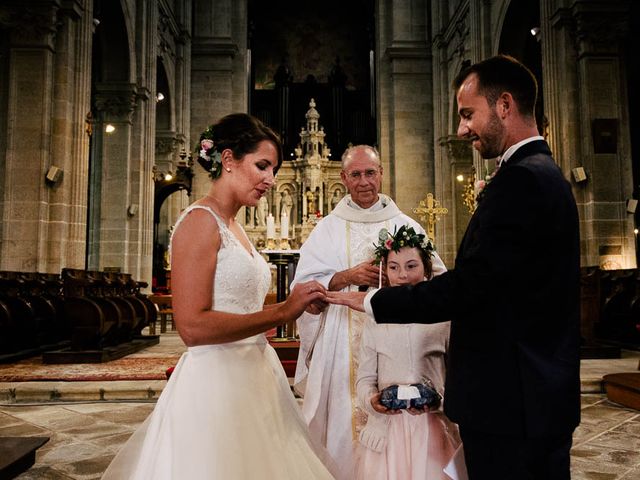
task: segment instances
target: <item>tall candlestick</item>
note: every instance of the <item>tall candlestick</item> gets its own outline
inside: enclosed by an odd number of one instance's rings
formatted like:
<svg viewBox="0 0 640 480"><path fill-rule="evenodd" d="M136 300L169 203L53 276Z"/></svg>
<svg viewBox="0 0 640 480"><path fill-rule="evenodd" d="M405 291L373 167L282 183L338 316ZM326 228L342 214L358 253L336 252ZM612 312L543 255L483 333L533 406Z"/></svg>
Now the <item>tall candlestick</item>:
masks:
<svg viewBox="0 0 640 480"><path fill-rule="evenodd" d="M287 214L283 211L282 215L281 216L281 238L284 239L289 238L288 234L289 232L289 220Z"/></svg>
<svg viewBox="0 0 640 480"><path fill-rule="evenodd" d="M266 221L266 226L267 238L270 239L275 239L275 225L274 218L271 212L269 214Z"/></svg>

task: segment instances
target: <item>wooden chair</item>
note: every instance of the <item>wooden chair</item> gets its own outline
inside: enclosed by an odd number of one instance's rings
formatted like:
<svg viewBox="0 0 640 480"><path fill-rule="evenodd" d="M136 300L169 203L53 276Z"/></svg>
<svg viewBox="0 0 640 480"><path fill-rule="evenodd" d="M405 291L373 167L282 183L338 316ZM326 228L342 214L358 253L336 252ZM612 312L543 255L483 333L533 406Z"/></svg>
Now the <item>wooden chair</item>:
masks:
<svg viewBox="0 0 640 480"><path fill-rule="evenodd" d="M167 321L171 319L172 330L175 330L175 324L173 320L172 299L172 295L150 295L148 298L155 304L158 309L158 316L160 320L160 333L166 333L167 325ZM150 333L155 335L155 323L150 324Z"/></svg>

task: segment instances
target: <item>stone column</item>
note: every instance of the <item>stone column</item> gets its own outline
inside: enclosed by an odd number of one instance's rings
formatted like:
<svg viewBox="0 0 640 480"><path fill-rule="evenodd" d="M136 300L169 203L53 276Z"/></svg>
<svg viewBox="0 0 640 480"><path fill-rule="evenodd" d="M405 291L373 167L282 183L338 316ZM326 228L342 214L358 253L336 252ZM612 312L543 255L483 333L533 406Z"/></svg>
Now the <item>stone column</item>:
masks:
<svg viewBox="0 0 640 480"><path fill-rule="evenodd" d="M238 1L226 0L194 0L194 7L191 74L191 138L196 142L201 132L209 125L230 112L247 112L247 90L245 57L247 30L247 0ZM196 200L207 193L210 183L209 176L196 164L192 198Z"/></svg>
<svg viewBox="0 0 640 480"><path fill-rule="evenodd" d="M490 0L469 0L469 15L470 39L469 46L471 50L471 58L473 64L493 55L491 44L493 36L491 30L491 15Z"/></svg>
<svg viewBox="0 0 640 480"><path fill-rule="evenodd" d="M542 0L540 4L542 61L543 66L542 73L545 105L544 110L549 122L547 139L555 159L567 179L571 181L571 169L582 165L583 159L579 133L580 129L579 82L577 67L578 60L574 37L575 23L570 10L566 8L559 8L557 0ZM593 241L590 189L584 184L580 185L572 182L573 191L578 205L581 223L581 264L585 266L597 264L597 253Z"/></svg>
<svg viewBox="0 0 640 480"><path fill-rule="evenodd" d="M91 177L93 201L90 216L88 269L99 270L109 267L118 267L127 272L127 262L129 235L126 223L132 183L131 163L133 114L136 104L137 87L133 83L96 83L94 98L96 114L96 126L93 139L93 159ZM116 129L110 133L104 132L107 124L113 125ZM128 272L135 277L138 272Z"/></svg>
<svg viewBox="0 0 640 480"><path fill-rule="evenodd" d="M175 82L175 106L176 130L180 139L184 141L183 146L186 152L193 154L194 147L197 139L190 137L190 124L191 118L189 113L191 102L191 12L192 5L190 0L185 0L184 5L184 9L176 13L181 30L178 38L177 38Z"/></svg>
<svg viewBox="0 0 640 480"><path fill-rule="evenodd" d="M59 146L61 150L54 150L55 163L62 163L63 159L68 163L64 170L70 172L66 179L68 183L64 201L68 206L63 216L68 226L52 238L49 256L50 267L48 271L57 272L61 267L84 268L86 260L87 222L87 192L89 177L89 134L91 126L87 118L91 109L91 50L93 35L93 1L84 0L73 5L82 4L84 10L78 12L70 10L67 22L69 26L69 54L61 57L66 60L57 69L61 79L66 71L66 62L70 62L70 70L73 72L68 92L68 103L61 109L57 111L58 119L64 122L66 142L64 146L54 143L54 147ZM56 241L61 245L59 255L55 246ZM52 221L61 220L52 215ZM66 121L65 115L72 120Z"/></svg>
<svg viewBox="0 0 640 480"><path fill-rule="evenodd" d="M156 114L156 83L157 71L159 13L157 0L148 0L137 4L136 17L137 22L136 35L136 85L133 98L135 103L131 132L131 155L128 166L129 190L124 206L114 214L121 218L122 226L126 233L126 243L121 255L125 258L123 270L132 274L135 279L145 281L151 286L153 253L153 208L138 208L139 214L129 215L131 205L153 206L154 192L153 168L155 157Z"/></svg>
<svg viewBox="0 0 640 480"><path fill-rule="evenodd" d="M378 38L379 86L379 125L381 154L385 171L384 188L396 201L401 210L409 214L427 192L434 192L434 178L432 70L431 46L427 43L428 33L426 3L418 1L393 2L387 0L378 2Z"/></svg>
<svg viewBox="0 0 640 480"><path fill-rule="evenodd" d="M635 267L635 238L633 232L633 216L626 212L626 199L631 197L633 190L631 164L630 132L626 127L629 123L625 65L620 60L623 56L623 42L628 40L628 1L620 0L600 4L588 1L575 1L570 12L557 8L552 19L557 19L556 25L560 26L570 13L571 22L565 22L572 30L568 40L573 40L575 62L573 69L575 76L568 76L574 82L555 94L561 109L567 108L565 121L574 128L570 134L577 139L576 144L563 145L560 163L569 177L568 168L583 166L588 176L586 182L574 183L580 213L583 266L598 265L604 268L623 269ZM575 111L567 106L566 92L575 92ZM569 124L569 116L575 118L575 124ZM567 126L560 134L569 133Z"/></svg>
<svg viewBox="0 0 640 480"><path fill-rule="evenodd" d="M6 150L0 199L0 269L22 271L46 271L49 266L47 261L49 230L49 191L45 181L45 175L50 165L51 156L54 93L53 82L55 58L55 40L57 17L59 4L53 0L5 6L3 21L9 27L9 43L5 92L11 92L6 101L5 131L1 132Z"/></svg>
<svg viewBox="0 0 640 480"><path fill-rule="evenodd" d="M41 270L58 273L63 267L80 268L85 267L89 141L90 127L87 121L90 104L91 50L93 28L92 1L85 0L78 2L65 2L59 13L59 28L56 40L56 55L54 67L54 80L55 84L52 122L51 165L61 168L63 172L62 181L49 189L49 219L47 256Z"/></svg>
<svg viewBox="0 0 640 480"><path fill-rule="evenodd" d="M456 206L461 200L459 193L460 186L455 179L458 169L467 177L473 164L473 156L469 148L463 148L464 143L457 139L458 116L452 84L453 79L461 69L462 64L471 54L468 47L471 29L469 25L472 20L462 9L458 9L452 18L448 17L447 5L442 2L432 5L432 19L433 31L432 46L434 54L433 65L434 96L433 105L434 112L435 164L435 197L449 210L449 214L441 218L437 226L437 248L439 254L447 266L453 265L461 236L462 222L468 217ZM480 35L477 25L474 29L475 35Z"/></svg>
<svg viewBox="0 0 640 480"><path fill-rule="evenodd" d="M449 211L446 218L451 226L451 230L447 237L448 244L456 250L451 252L454 256L465 232L472 213L463 203L463 194L465 185L473 178L474 172L472 149L469 142L459 138L455 135L450 135L442 144L446 149L446 156L449 163L447 182L441 188L448 194L443 197L447 200L444 205ZM482 170L478 170L479 179L483 178ZM462 176L463 180L458 180L458 176Z"/></svg>

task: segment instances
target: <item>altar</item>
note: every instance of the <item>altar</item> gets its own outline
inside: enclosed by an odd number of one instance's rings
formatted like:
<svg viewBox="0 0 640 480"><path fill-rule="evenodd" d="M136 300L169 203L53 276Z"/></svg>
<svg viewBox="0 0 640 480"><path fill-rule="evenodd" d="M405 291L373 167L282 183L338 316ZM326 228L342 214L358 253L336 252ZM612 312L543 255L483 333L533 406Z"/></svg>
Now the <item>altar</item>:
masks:
<svg viewBox="0 0 640 480"><path fill-rule="evenodd" d="M346 189L340 179L341 165L339 159L333 159L331 150L325 140L326 134L319 121L320 117L315 101L312 97L309 102L309 108L305 115L306 124L299 132L300 141L283 163L276 177L276 186L264 196L256 207L242 207L236 218L244 227L247 234L258 250L281 248L280 239L286 237L289 249L297 249L306 239L319 219L330 212L346 193ZM269 239L274 241L267 245Z"/></svg>

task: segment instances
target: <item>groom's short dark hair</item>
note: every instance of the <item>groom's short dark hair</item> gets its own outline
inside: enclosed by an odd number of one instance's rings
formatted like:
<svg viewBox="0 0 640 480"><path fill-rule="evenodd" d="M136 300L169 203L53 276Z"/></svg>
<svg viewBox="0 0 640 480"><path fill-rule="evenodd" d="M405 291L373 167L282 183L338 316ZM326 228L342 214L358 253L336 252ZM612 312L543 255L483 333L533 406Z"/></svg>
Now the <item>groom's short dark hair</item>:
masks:
<svg viewBox="0 0 640 480"><path fill-rule="evenodd" d="M472 74L476 74L478 78L479 93L485 96L489 105L493 106L503 92L509 92L515 100L521 115L533 117L537 96L538 86L534 75L526 66L513 57L506 55L497 55L472 65L464 67L454 80L454 87L456 91L461 87L467 77Z"/></svg>

